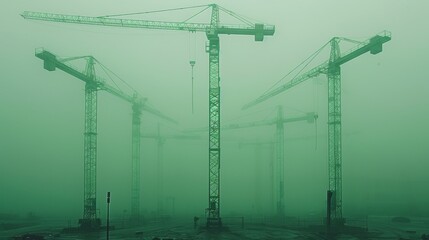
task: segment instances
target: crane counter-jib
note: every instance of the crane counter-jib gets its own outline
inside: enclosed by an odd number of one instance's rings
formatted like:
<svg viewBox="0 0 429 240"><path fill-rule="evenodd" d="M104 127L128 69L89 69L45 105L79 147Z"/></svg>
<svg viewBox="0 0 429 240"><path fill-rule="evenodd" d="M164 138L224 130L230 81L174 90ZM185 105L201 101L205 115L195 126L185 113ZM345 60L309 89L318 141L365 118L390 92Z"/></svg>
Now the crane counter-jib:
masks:
<svg viewBox="0 0 429 240"><path fill-rule="evenodd" d="M49 71L55 71L56 67L67 73L85 82L89 82L93 80L85 74L79 71L68 65L63 63L58 60L57 56L48 51L38 49L35 54L35 56L43 60L44 62L44 69L48 70Z"/></svg>
<svg viewBox="0 0 429 240"><path fill-rule="evenodd" d="M336 65L341 65L367 52L369 52L374 55L379 53L383 50L382 49L383 44L391 40L391 36L390 32L384 30L383 34L384 35L380 34L374 36L358 46L358 47L349 51L348 53L344 54L338 59L335 62Z"/></svg>
<svg viewBox="0 0 429 240"><path fill-rule="evenodd" d="M115 18L97 17L70 15L47 13L26 11L21 14L22 18L35 20L67 23L91 25L117 27L140 28L152 29L175 30L210 32L212 27L210 24L202 23L173 22L163 21L155 21L132 19L123 19ZM275 27L272 25L257 24L251 25L223 25L221 24L215 28L215 33L220 34L249 35L273 35L275 31Z"/></svg>

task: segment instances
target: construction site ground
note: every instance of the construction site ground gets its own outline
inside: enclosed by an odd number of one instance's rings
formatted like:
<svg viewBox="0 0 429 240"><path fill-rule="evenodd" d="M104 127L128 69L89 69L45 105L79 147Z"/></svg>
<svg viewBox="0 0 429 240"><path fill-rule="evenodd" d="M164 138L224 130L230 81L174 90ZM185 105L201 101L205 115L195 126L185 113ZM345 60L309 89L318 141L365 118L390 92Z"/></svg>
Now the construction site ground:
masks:
<svg viewBox="0 0 429 240"><path fill-rule="evenodd" d="M243 222L239 221L232 221L221 230L208 230L201 226L195 227L192 220L172 221L149 221L139 226L128 226L122 221L113 221L114 229L109 232L109 239L131 239L135 240L140 239L148 240L157 239L161 240L198 239L229 239L233 240L238 239L292 239L296 240L327 239L402 239L429 239L425 238L429 231L429 219L425 218L403 218L383 217L369 217L363 220L355 221L355 226L353 226L353 220L340 232L327 235L325 226L314 221L301 221L289 222L281 224L272 222L247 222L245 217ZM37 239L89 239L107 239L107 234L105 229L97 232L87 233L62 233L62 229L68 226L60 221L48 220L33 224L35 225L0 230L0 239L24 239L28 240Z"/></svg>

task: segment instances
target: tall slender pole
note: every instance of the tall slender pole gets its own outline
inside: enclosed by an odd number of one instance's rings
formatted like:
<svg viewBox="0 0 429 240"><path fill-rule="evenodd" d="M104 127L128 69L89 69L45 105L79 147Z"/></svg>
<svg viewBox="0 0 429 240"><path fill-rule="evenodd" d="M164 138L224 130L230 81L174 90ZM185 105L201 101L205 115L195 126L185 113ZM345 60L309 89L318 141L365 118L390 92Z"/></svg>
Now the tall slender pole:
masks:
<svg viewBox="0 0 429 240"><path fill-rule="evenodd" d="M271 204L270 204L272 212L274 213L276 210L276 201L277 203L275 196L276 196L275 191L276 190L275 185L275 164L275 148L276 150L275 144L273 141L270 145L270 180L271 200Z"/></svg>
<svg viewBox="0 0 429 240"><path fill-rule="evenodd" d="M332 202L332 191L328 190L327 193L327 216L326 220L327 232L329 233L331 229L331 216L332 210L331 212Z"/></svg>
<svg viewBox="0 0 429 240"><path fill-rule="evenodd" d="M191 60L190 62L191 68L191 101L192 111L192 115L194 112L194 72L195 60Z"/></svg>
<svg viewBox="0 0 429 240"><path fill-rule="evenodd" d="M109 240L110 223L110 192L107 192L107 211L106 228L106 239Z"/></svg>
<svg viewBox="0 0 429 240"><path fill-rule="evenodd" d="M195 31L190 31L189 34L189 55L190 61L189 61L191 68L191 99L192 115L194 112L194 67L196 62L195 57L196 59L196 46Z"/></svg>

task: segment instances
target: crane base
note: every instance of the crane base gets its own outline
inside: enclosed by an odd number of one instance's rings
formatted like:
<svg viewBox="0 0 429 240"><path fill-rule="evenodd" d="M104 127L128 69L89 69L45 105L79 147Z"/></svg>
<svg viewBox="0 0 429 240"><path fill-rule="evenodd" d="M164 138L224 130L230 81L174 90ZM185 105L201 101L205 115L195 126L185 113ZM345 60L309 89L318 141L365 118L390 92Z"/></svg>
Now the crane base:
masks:
<svg viewBox="0 0 429 240"><path fill-rule="evenodd" d="M221 218L207 218L207 220L206 225L207 229L221 229L222 227L222 223Z"/></svg>
<svg viewBox="0 0 429 240"><path fill-rule="evenodd" d="M97 219L79 219L79 228L83 231L88 231L88 232L92 231L96 231L100 230L101 226L101 219L99 218L95 218Z"/></svg>

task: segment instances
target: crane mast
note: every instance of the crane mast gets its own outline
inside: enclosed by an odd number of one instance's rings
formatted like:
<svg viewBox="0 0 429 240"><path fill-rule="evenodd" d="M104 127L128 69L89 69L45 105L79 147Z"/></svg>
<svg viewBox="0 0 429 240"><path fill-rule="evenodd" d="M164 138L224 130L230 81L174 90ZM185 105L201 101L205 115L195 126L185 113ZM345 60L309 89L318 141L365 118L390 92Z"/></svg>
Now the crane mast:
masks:
<svg viewBox="0 0 429 240"><path fill-rule="evenodd" d="M133 101L132 106L132 145L132 149L131 178L131 210L130 215L131 221L136 223L140 223L140 174L141 176L140 170L141 148L140 150L141 142L140 144L141 137L140 133L141 125L141 117L143 102L138 100L136 93L134 96L135 101Z"/></svg>
<svg viewBox="0 0 429 240"><path fill-rule="evenodd" d="M205 32L208 40L208 45L206 49L209 54L209 137L209 185L208 208L206 208L207 220L207 227L212 227L216 228L222 226L220 214L220 156L221 152L220 143L220 88L219 57L220 45L219 34L236 35L253 35L256 41L263 41L264 36L274 35L275 29L274 25L253 24L248 21L244 21L246 25L230 25L220 24L219 17L219 9L238 19L243 21L243 17L240 16L215 4L209 4L212 10L210 23L197 23L179 22L155 21L128 19L122 19L106 17L93 17L46 13L25 11L20 15L26 19L66 23L83 24L103 26L154 29Z"/></svg>
<svg viewBox="0 0 429 240"><path fill-rule="evenodd" d="M331 210L331 217L336 220L336 223L342 225L344 221L342 215L342 159L341 124L341 72L340 65L334 63L340 58L340 51L338 42L335 37L331 42L331 48L328 71L328 150L328 176L329 180L328 188L333 194L333 202L332 206L334 206Z"/></svg>
<svg viewBox="0 0 429 240"><path fill-rule="evenodd" d="M328 190L332 193L330 215L333 219L328 219L327 223L333 223L334 225L341 226L345 223L342 213L342 143L341 139L342 135L341 130L342 126L341 101L341 65L368 52L372 54L377 54L381 52L383 44L391 40L391 32L384 31L359 44L354 48L343 54L340 53L339 42L343 39L336 37L332 38L329 43L331 48L329 60L312 69L307 72L296 77L287 83L280 86L262 95L254 100L243 106L243 110L260 103L296 86L305 81L321 74L326 74L328 79L328 186Z"/></svg>
<svg viewBox="0 0 429 240"><path fill-rule="evenodd" d="M97 216L96 211L96 175L97 153L97 97L98 85L95 79L94 60L93 58L88 58L85 72L89 81L86 82L85 87L85 121L84 144L84 210L83 219L78 220L83 229L90 229L99 228L101 221Z"/></svg>
<svg viewBox="0 0 429 240"><path fill-rule="evenodd" d="M209 46L208 50L209 56L209 190L207 214L207 226L222 226L220 215L220 183L221 179L220 172L220 98L220 88L219 81L220 83L219 68L219 54L220 46L219 37L215 30L217 28L219 21L219 14L217 6L214 6L212 10L211 25L210 29L207 33L207 37L209 41Z"/></svg>

